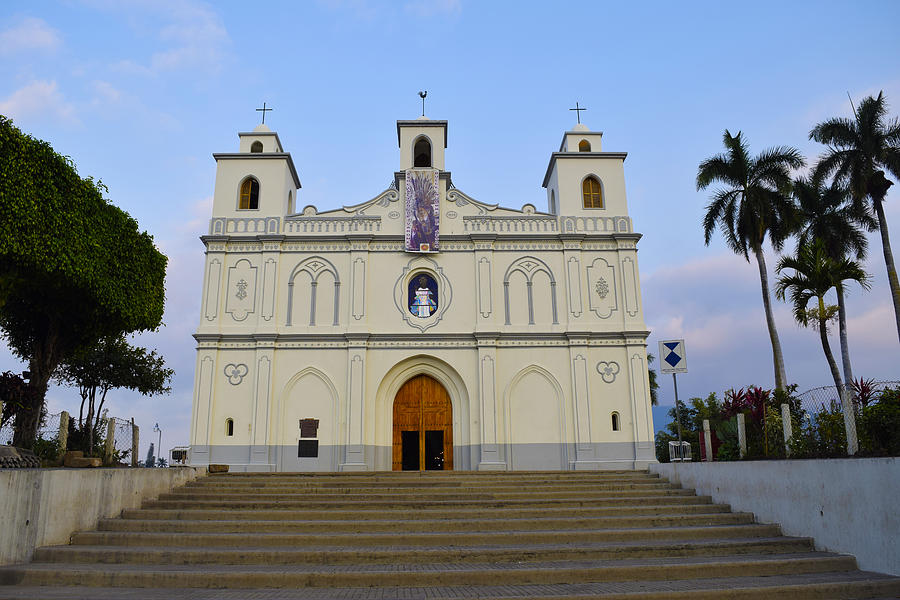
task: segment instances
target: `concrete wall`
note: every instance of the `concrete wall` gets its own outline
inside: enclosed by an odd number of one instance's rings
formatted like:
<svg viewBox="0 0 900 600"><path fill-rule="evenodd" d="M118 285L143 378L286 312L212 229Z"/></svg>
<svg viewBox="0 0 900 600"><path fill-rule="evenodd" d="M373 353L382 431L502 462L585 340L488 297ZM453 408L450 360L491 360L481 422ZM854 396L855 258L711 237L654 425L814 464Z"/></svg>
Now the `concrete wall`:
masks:
<svg viewBox="0 0 900 600"><path fill-rule="evenodd" d="M95 529L99 519L118 516L123 509L140 507L142 500L151 498L203 475L206 469L186 467L152 469L0 469L0 565L26 562L30 560L36 547L50 545L67 544L73 531Z"/></svg>
<svg viewBox="0 0 900 600"><path fill-rule="evenodd" d="M794 460L679 464L671 463L650 464L650 471L703 495L710 495L715 502L730 504L734 510L753 512L761 522L779 523L786 535L814 537L816 549L856 555L860 569L900 575L900 511L897 507L897 500L900 496L900 458L878 458L871 459Z"/></svg>

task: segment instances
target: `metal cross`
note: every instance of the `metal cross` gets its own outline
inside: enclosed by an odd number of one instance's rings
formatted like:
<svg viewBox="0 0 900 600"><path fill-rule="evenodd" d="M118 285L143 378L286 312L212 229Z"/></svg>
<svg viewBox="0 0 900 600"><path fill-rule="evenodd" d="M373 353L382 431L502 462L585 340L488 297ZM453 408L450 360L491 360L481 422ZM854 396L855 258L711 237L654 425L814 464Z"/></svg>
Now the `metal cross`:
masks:
<svg viewBox="0 0 900 600"><path fill-rule="evenodd" d="M580 124L580 111L584 111L588 109L580 107L578 102L576 102L576 106L575 108L571 108L568 110L572 111L576 111L577 121L578 124Z"/></svg>
<svg viewBox="0 0 900 600"><path fill-rule="evenodd" d="M265 118L266 112L275 110L271 108L266 108L266 102L264 102L262 108L258 108L254 110L257 110L255 111L262 112L262 124L266 123L265 122Z"/></svg>

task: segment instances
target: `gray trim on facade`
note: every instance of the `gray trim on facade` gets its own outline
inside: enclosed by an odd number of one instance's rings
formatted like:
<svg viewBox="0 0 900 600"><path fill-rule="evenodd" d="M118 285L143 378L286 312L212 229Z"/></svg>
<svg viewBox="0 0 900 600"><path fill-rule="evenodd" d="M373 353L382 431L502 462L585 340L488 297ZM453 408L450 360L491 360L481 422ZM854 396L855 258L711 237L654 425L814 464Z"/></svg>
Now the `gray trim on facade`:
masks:
<svg viewBox="0 0 900 600"><path fill-rule="evenodd" d="M493 344L504 346L508 342L514 342L518 346L545 346L547 342L557 342L562 345L567 345L574 340L580 340L587 344L591 342L605 341L615 346L624 345L645 345L649 330L626 330L620 329L614 332L586 331L567 331L555 333L505 332L501 331L470 333L430 333L424 344L459 343L461 348L469 348L478 346L488 340ZM384 343L394 343L401 347L421 347L424 343L421 334L414 332L409 334L383 333L353 334L341 333L288 333L266 334L266 336L222 333L192 334L198 344L240 344L273 346L282 343L310 342L319 343L333 343L342 348L349 344L357 345L362 344L371 347Z"/></svg>
<svg viewBox="0 0 900 600"><path fill-rule="evenodd" d="M445 149L447 146L447 138L448 120L443 120L418 119L414 120L397 120L397 128L398 148L400 144L400 133L401 127L443 127L444 138L443 143Z"/></svg>
<svg viewBox="0 0 900 600"><path fill-rule="evenodd" d="M627 156L627 152L553 152L551 156L542 184L542 188L546 188L555 163L558 158L579 158L584 159L588 158L611 159L619 159L624 161Z"/></svg>
<svg viewBox="0 0 900 600"><path fill-rule="evenodd" d="M260 132L256 131L249 132L239 132L238 134L239 138L246 136L250 137L255 136L274 136L276 141L279 152L283 152L283 146L277 133L273 131Z"/></svg>
<svg viewBox="0 0 900 600"><path fill-rule="evenodd" d="M213 157L216 161L223 160L229 160L246 159L250 160L271 159L286 159L295 185L297 189L301 188L300 180L291 156L290 152L278 152L276 153L214 153Z"/></svg>
<svg viewBox="0 0 900 600"><path fill-rule="evenodd" d="M602 139L603 131L582 131L570 130L563 133L563 134L559 148L561 153L565 145L567 135L582 136L580 137L594 136L599 135Z"/></svg>

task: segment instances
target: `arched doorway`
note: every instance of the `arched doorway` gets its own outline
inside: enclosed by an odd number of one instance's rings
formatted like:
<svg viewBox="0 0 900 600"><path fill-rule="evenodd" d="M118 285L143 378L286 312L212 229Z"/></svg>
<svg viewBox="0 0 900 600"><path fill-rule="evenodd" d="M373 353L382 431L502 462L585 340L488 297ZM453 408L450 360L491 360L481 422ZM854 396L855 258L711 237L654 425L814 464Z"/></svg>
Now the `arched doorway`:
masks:
<svg viewBox="0 0 900 600"><path fill-rule="evenodd" d="M419 375L406 381L396 394L393 406L392 470L452 470L453 462L452 409L450 398L446 390L438 381L427 375Z"/></svg>

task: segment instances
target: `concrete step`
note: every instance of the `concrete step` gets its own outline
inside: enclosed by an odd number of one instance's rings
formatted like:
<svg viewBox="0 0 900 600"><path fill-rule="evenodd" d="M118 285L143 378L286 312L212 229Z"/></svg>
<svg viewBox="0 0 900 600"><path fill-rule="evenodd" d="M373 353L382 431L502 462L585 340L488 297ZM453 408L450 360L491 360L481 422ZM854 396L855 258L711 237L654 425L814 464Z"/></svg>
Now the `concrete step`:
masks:
<svg viewBox="0 0 900 600"><path fill-rule="evenodd" d="M345 547L432 546L517 545L522 544L611 542L637 540L643 541L774 537L782 533L777 525L747 524L687 527L660 527L611 530L555 531L514 531L405 533L401 532L371 533L328 533L312 535L291 533L198 533L187 535L176 533L139 533L99 531L74 533L71 538L72 544L87 545L157 546L222 547L291 547L298 548L322 546Z"/></svg>
<svg viewBox="0 0 900 600"><path fill-rule="evenodd" d="M675 504L696 502L696 498L684 490L667 490L652 494L635 495L552 498L535 498L525 495L519 498L480 498L438 499L432 498L410 499L403 496L383 497L325 499L318 497L288 500L248 500L244 499L226 500L215 499L201 500L151 500L143 503L143 508L174 509L251 509L255 510L276 509L290 510L305 509L340 509L365 507L419 509L429 508L443 510L474 507L486 509L501 509L527 507L626 506L668 503Z"/></svg>
<svg viewBox="0 0 900 600"><path fill-rule="evenodd" d="M497 512L485 509L455 508L451 511L435 508L411 509L393 509L389 507L384 509L284 510L275 509L265 510L152 509L148 508L123 510L122 519L154 520L167 520L177 519L196 520L374 520L404 518L408 520L427 520L481 518ZM654 504L639 506L592 506L521 508L505 508L501 515L515 519L555 517L562 518L643 515L699 514L715 514L729 512L730 506L710 503L709 497L693 497L696 503ZM120 519L108 519L100 521L102 530L105 523ZM708 503L699 503L704 498Z"/></svg>
<svg viewBox="0 0 900 600"><path fill-rule="evenodd" d="M407 600L424 600L438 598L445 600L499 599L559 600L781 600L888 599L900 597L900 580L879 574L857 571L832 572L767 576L646 581L606 582L555 584L418 587L332 588L271 589L265 588L242 589L152 588L110 588L71 586L14 586L0 587L0 600L120 600L124 598L140 598L144 600L304 600L383 600L387 598L403 598Z"/></svg>
<svg viewBox="0 0 900 600"><path fill-rule="evenodd" d="M401 497L406 501L462 501L466 503L477 500L564 499L590 499L651 497L661 495L691 495L688 490L677 488L655 488L643 490L588 490L566 491L458 491L436 490L401 494L385 492L342 492L320 491L313 493L300 492L282 493L268 493L222 491L209 493L188 493L184 492L160 494L158 500L183 502L192 501L204 502L215 501L300 501L313 500L318 502L329 501L390 501Z"/></svg>
<svg viewBox="0 0 900 600"><path fill-rule="evenodd" d="M98 524L98 531L206 533L268 532L336 533L393 531L414 532L512 531L533 530L560 530L609 529L737 524L754 523L752 513L714 513L710 514L697 514L550 518L506 518L414 520L408 519L373 519L358 521L344 519L330 520L191 520L180 519L162 520L107 519Z"/></svg>
<svg viewBox="0 0 900 600"><path fill-rule="evenodd" d="M393 494L414 492L419 493L487 493L522 491L523 485L496 484L492 485L475 483L454 485L434 485L422 486L391 484L387 482L382 485L313 485L308 483L293 485L287 484L271 485L262 485L218 483L214 485L194 483L174 490L170 493L177 494L253 493L261 494L274 493L300 493L307 494L330 493L389 493ZM584 490L588 491L611 490L680 489L676 485L660 480L612 482L589 483L573 482L546 484L540 486L541 490L558 492Z"/></svg>
<svg viewBox="0 0 900 600"><path fill-rule="evenodd" d="M14 569L0 567L0 583L14 577L23 585L64 585L158 587L253 588L404 586L568 584L580 582L607 582L611 581L697 579L706 577L761 576L806 573L852 571L857 567L853 557L823 553L805 553L798 555L703 557L649 558L607 561L574 561L443 564L397 564L356 567L296 564L292 565L257 566L239 569L232 565L167 565L163 568L151 565L109 564L96 565L35 563Z"/></svg>
<svg viewBox="0 0 900 600"><path fill-rule="evenodd" d="M473 546L430 548L414 546L393 546L389 548L358 549L323 546L299 550L292 548L224 548L89 546L56 546L37 549L34 560L40 563L173 564L287 565L302 564L348 565L493 562L524 562L566 560L617 560L634 558L745 555L749 554L764 555L810 552L813 548L810 538L773 537L726 540L659 541L654 543L637 542L566 544L534 544L514 546Z"/></svg>
<svg viewBox="0 0 900 600"><path fill-rule="evenodd" d="M122 518L101 520L97 531L74 533L71 545L37 549L34 563L0 569L0 599L45 598L233 599L271 600L289 598L321 599L512 598L617 598L621 599L710 598L871 598L900 596L900 579L859 572L852 557L814 551L811 539L784 537L778 526L753 523L752 515L739 513L644 473L507 473L409 472L405 473L301 474L233 473L209 476L147 502L139 509L123 511Z"/></svg>
<svg viewBox="0 0 900 600"><path fill-rule="evenodd" d="M505 471L501 472L479 471L388 471L366 472L234 472L210 475L208 481L244 481L249 480L272 481L287 479L294 480L302 480L318 483L333 481L404 481L425 479L443 482L464 481L508 481L516 479L543 480L553 481L564 480L590 481L599 480L662 479L659 474L646 471L618 471Z"/></svg>

